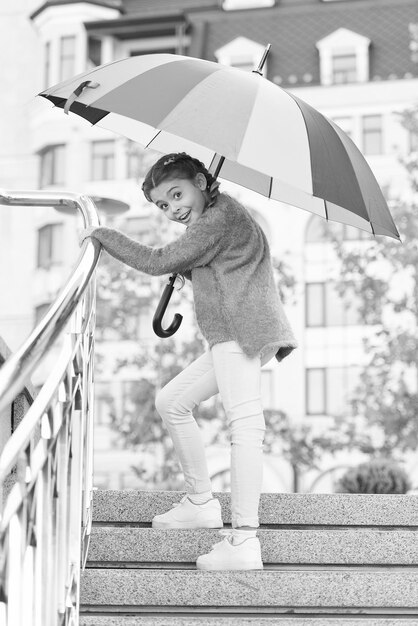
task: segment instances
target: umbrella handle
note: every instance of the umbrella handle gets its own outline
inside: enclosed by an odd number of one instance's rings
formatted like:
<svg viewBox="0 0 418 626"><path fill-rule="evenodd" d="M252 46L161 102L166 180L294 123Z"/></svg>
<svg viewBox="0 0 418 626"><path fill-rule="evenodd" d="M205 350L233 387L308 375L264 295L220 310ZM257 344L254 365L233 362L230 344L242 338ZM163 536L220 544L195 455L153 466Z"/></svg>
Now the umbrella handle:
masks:
<svg viewBox="0 0 418 626"><path fill-rule="evenodd" d="M161 338L167 338L173 335L177 331L181 324L183 317L181 314L176 313L172 322L167 329L162 329L161 323L174 288L174 283L177 277L177 274L172 274L169 279L169 281L165 287L156 310L153 319L153 329L157 336Z"/></svg>

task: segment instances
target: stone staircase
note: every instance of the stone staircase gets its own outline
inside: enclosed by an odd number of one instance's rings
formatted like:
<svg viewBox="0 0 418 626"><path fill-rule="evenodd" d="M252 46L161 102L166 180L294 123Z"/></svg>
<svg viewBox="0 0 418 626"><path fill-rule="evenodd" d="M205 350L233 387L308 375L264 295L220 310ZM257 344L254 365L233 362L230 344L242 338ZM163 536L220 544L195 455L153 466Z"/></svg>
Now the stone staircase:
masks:
<svg viewBox="0 0 418 626"><path fill-rule="evenodd" d="M194 567L197 556L208 551L214 542L222 539L216 530L155 530L151 528L151 517L167 510L185 494L178 492L96 491L94 498L94 520L87 566L82 578L80 626L185 626L264 625L297 626L318 625L407 626L418 625L418 497L398 495L294 494L263 493L260 504L260 538L265 566L264 571L242 572L201 572ZM221 502L225 527L230 526L230 494L215 494Z"/></svg>

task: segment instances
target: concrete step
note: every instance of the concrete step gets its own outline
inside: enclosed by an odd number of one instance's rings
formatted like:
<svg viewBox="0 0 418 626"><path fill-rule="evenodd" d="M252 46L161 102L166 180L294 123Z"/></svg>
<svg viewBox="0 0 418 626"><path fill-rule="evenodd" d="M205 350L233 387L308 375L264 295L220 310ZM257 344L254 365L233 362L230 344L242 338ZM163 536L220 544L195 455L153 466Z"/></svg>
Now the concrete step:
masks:
<svg viewBox="0 0 418 626"><path fill-rule="evenodd" d="M418 533L410 530L385 530L366 528L356 528L334 529L325 527L321 529L309 529L259 530L259 534L264 564L370 564L379 565L388 564L411 565L418 564ZM207 553L215 543L222 540L217 530L162 530L124 526L94 526L92 530L88 559L90 564L106 566L124 567L142 563L194 563L199 555Z"/></svg>
<svg viewBox="0 0 418 626"><path fill-rule="evenodd" d="M220 608L221 613L249 612L251 617L264 613L319 613L324 611L354 613L398 612L418 615L418 569L400 568L349 568L345 569L299 568L293 566L272 571L204 572L194 569L87 569L83 572L80 603L82 612L104 610L108 607L123 612L139 612L154 607L160 611L168 607L186 612L191 610Z"/></svg>
<svg viewBox="0 0 418 626"><path fill-rule="evenodd" d="M241 615L237 616L221 617L217 614L210 617L196 614L190 617L184 617L172 615L158 616L133 616L116 614L103 616L89 615L81 615L79 625L84 626L204 626L258 626L262 625L269 626L398 626L415 626L418 622L418 618L405 619L401 617L396 618L366 618L360 614L358 618L352 617L348 618L322 615L315 617L306 618L302 617L268 616L249 618Z"/></svg>
<svg viewBox="0 0 418 626"><path fill-rule="evenodd" d="M325 494L293 494L263 493L260 502L260 525L289 526L295 525L322 526L365 526L418 527L418 500L417 496L401 495ZM185 492L165 492L126 490L122 491L96 490L94 494L93 519L98 522L120 522L142 524L149 524L154 516L170 509L173 503L179 502ZM215 493L221 503L224 523L231 524L230 502L230 493Z"/></svg>

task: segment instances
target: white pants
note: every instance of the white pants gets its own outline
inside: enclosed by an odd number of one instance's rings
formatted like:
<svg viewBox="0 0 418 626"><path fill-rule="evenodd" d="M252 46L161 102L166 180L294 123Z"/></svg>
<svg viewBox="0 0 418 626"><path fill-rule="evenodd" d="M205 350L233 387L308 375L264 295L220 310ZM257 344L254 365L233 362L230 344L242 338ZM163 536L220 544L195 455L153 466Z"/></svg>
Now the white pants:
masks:
<svg viewBox="0 0 418 626"><path fill-rule="evenodd" d="M229 424L231 444L231 506L233 527L248 526L259 527L258 510L262 483L263 461L263 444L265 425L261 397L261 367L275 355L271 352L264 357L249 358L235 341L218 343L192 363L161 390L156 396L156 409L161 416L170 434L184 474L186 490L190 494L211 491L211 485L201 433L191 411L202 402L219 392Z"/></svg>

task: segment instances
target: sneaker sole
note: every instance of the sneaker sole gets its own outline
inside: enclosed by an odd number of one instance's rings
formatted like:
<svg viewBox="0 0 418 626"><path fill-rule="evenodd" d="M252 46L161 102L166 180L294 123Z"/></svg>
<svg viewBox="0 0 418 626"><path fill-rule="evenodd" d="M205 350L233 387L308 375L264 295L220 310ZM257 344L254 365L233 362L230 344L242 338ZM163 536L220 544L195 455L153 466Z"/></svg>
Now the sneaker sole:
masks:
<svg viewBox="0 0 418 626"><path fill-rule="evenodd" d="M157 529L198 529L203 528L214 529L218 529L223 528L223 522L218 520L214 521L208 521L199 523L197 522L168 522L152 521L152 528Z"/></svg>
<svg viewBox="0 0 418 626"><path fill-rule="evenodd" d="M210 571L232 571L255 570L263 570L264 568L262 562L258 562L251 564L245 564L233 566L212 566L204 564L200 564L196 563L197 570Z"/></svg>

